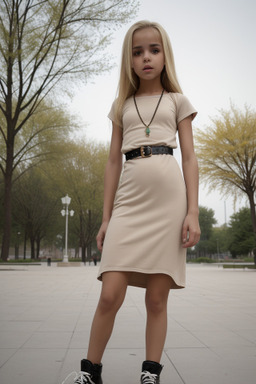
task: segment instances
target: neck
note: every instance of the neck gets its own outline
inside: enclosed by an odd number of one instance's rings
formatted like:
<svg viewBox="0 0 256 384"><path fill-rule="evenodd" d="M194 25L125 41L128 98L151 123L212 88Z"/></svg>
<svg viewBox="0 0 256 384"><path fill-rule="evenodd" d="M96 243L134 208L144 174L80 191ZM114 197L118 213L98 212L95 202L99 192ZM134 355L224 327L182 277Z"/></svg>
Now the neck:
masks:
<svg viewBox="0 0 256 384"><path fill-rule="evenodd" d="M140 84L138 89L136 93L136 95L157 95L162 93L163 87L160 81L157 78L157 81L140 81Z"/></svg>

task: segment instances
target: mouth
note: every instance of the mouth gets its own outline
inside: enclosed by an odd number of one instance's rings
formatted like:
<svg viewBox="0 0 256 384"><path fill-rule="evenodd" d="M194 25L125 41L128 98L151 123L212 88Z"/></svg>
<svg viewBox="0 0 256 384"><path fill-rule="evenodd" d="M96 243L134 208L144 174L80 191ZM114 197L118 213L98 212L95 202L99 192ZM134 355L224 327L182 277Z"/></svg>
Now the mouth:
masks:
<svg viewBox="0 0 256 384"><path fill-rule="evenodd" d="M153 69L151 66L147 65L145 67L144 65L143 71L148 71Z"/></svg>

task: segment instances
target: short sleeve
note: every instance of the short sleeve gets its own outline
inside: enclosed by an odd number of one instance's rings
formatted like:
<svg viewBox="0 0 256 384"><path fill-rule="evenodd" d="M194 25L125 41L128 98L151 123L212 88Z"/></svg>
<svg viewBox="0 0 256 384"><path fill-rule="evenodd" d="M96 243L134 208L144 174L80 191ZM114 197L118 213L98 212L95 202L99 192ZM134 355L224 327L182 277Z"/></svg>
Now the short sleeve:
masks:
<svg viewBox="0 0 256 384"><path fill-rule="evenodd" d="M113 101L115 102L113 102L109 113L108 116L109 119L116 124L119 125L117 120L116 119L115 114L116 104L116 100Z"/></svg>
<svg viewBox="0 0 256 384"><path fill-rule="evenodd" d="M197 112L186 96L182 94L175 94L177 110L177 124L181 122L184 119L189 116L191 116L192 120L194 119L197 114Z"/></svg>

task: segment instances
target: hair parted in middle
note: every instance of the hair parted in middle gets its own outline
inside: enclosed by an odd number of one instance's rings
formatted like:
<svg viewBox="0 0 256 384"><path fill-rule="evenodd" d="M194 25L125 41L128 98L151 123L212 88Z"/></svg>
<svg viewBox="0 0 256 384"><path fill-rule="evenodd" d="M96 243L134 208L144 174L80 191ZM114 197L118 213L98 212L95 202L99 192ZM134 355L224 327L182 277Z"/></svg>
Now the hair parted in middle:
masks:
<svg viewBox="0 0 256 384"><path fill-rule="evenodd" d="M139 86L139 79L138 77L132 68L132 45L133 35L135 31L146 28L155 28L160 34L162 41L165 60L165 65L161 75L161 80L163 88L168 92L182 93L182 91L178 81L176 73L173 53L171 43L168 35L164 28L158 23L145 20L134 23L131 27L130 27L125 36L123 44L121 62L120 75L118 91L116 102L115 114L116 120L122 127L122 113L124 102L138 90Z"/></svg>

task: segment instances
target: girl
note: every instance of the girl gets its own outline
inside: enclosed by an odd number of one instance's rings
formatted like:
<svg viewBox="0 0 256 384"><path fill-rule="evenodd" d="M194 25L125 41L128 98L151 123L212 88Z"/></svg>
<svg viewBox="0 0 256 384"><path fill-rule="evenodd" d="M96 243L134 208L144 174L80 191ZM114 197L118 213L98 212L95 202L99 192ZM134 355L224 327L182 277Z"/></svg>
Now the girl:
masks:
<svg viewBox="0 0 256 384"><path fill-rule="evenodd" d="M159 24L146 21L141 21L133 25L128 31L124 39L118 97L112 106L109 116L113 123L112 135L109 158L106 166L103 217L102 223L97 238L97 245L102 254L102 259L98 277L102 282L102 290L92 326L87 358L81 361L81 371L73 383L84 384L88 383L101 384L102 357L108 341L111 335L116 314L123 302L128 284L146 288L145 300L147 313L146 336L146 360L142 363L141 384L159 384L162 367L160 361L164 346L167 328L167 299L171 288L184 288L185 281L186 248L194 246L199 240L200 234L198 219L198 167L194 151L191 122L196 115L196 111L182 92L176 76L172 48L166 32ZM173 155L173 148L177 147L175 135L178 130L182 157L183 179L178 165ZM119 181L122 168L122 154L125 154L126 160L120 182Z"/></svg>

